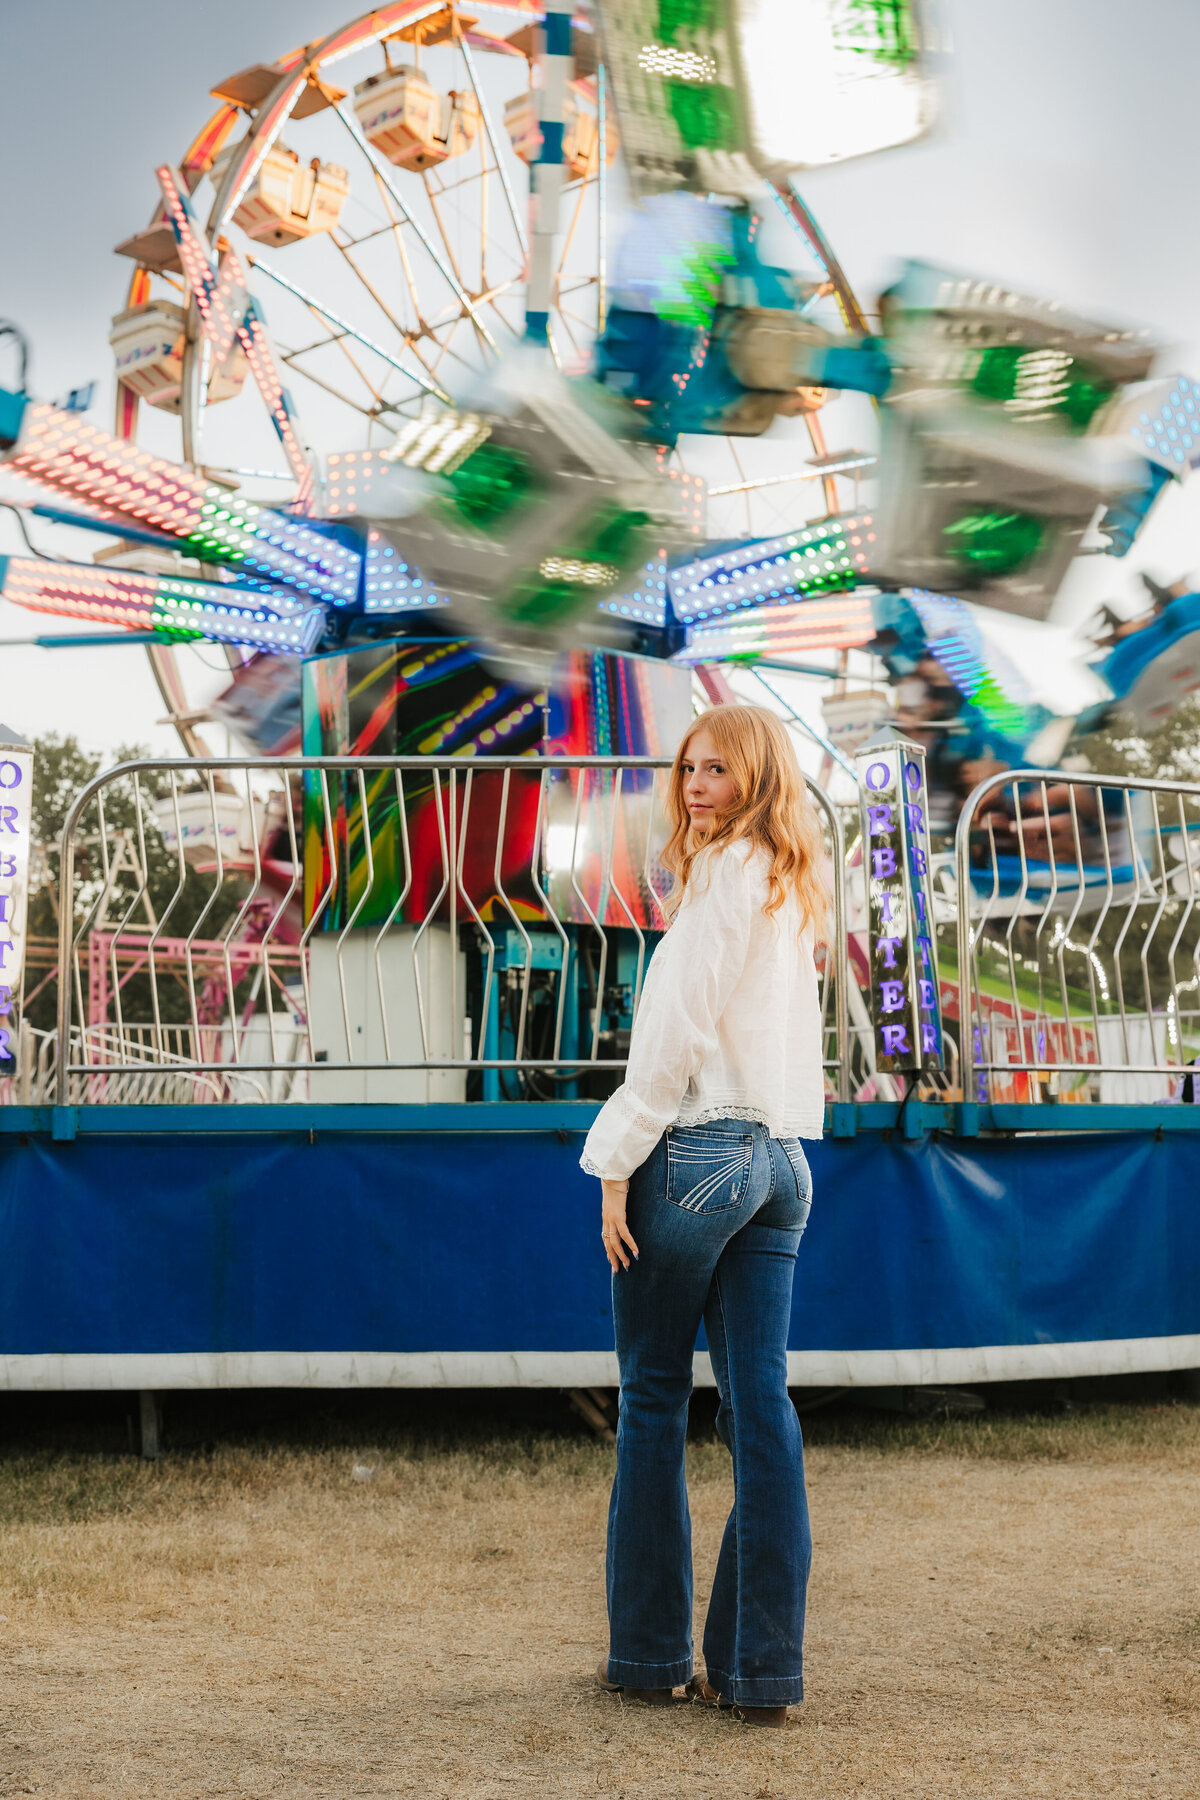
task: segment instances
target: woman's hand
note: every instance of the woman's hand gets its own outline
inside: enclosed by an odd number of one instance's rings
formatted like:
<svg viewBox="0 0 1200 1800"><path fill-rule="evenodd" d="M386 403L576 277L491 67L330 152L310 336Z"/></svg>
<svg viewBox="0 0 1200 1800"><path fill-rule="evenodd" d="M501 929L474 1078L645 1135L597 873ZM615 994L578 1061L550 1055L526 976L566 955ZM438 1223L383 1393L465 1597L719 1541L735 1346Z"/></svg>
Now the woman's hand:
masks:
<svg viewBox="0 0 1200 1800"><path fill-rule="evenodd" d="M621 1268L629 1268L629 1250L636 1259L639 1253L637 1246L629 1230L626 1218L627 1198L629 1185L628 1180L613 1180L603 1179L602 1184L602 1238L611 1269L615 1274Z"/></svg>

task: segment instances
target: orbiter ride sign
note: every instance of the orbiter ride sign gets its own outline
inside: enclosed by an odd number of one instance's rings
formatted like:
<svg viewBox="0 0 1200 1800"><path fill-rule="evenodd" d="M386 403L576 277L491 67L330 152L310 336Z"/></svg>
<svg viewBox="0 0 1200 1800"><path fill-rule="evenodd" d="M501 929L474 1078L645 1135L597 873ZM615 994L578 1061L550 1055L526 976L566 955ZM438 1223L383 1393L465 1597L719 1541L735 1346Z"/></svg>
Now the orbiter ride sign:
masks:
<svg viewBox="0 0 1200 1800"><path fill-rule="evenodd" d="M19 1011L21 999L27 923L28 882L31 850L33 753L30 746L0 724L0 1065L17 1056Z"/></svg>

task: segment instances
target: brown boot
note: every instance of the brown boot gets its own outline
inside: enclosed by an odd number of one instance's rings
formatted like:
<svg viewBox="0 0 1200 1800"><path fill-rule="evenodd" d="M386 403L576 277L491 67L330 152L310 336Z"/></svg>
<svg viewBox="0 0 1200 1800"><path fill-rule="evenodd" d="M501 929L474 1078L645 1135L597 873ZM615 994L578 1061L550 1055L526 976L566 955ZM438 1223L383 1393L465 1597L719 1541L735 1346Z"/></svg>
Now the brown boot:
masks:
<svg viewBox="0 0 1200 1800"><path fill-rule="evenodd" d="M688 1699L695 1703L730 1711L733 1705L711 1687L704 1675L695 1675L687 1685L685 1692Z"/></svg>
<svg viewBox="0 0 1200 1800"><path fill-rule="evenodd" d="M596 1670L597 1683L606 1691L620 1694L623 1698L633 1700L650 1706L664 1706L673 1704L675 1696L673 1688L636 1688L610 1681L607 1672L607 1659L603 1659Z"/></svg>
<svg viewBox="0 0 1200 1800"><path fill-rule="evenodd" d="M734 1719L747 1724L775 1728L782 1728L786 1726L788 1715L787 1706L771 1707L744 1707L735 1704L732 1710Z"/></svg>

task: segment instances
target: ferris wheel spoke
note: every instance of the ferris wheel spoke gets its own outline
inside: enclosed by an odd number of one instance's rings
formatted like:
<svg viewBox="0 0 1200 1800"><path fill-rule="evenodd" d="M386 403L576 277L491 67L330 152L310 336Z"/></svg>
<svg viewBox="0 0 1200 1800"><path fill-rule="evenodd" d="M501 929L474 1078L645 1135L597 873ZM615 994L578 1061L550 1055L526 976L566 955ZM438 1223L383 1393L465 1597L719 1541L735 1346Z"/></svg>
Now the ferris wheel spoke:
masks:
<svg viewBox="0 0 1200 1800"><path fill-rule="evenodd" d="M494 353L498 349L484 322L476 315L469 296L454 272L443 260L425 230L409 209L394 180L390 167L379 155L368 141L357 118L344 101L333 109L401 213L403 223L407 224L466 309L472 313L477 330Z"/></svg>
<svg viewBox="0 0 1200 1800"><path fill-rule="evenodd" d="M258 256L248 258L252 267L260 271L299 299L330 326L353 337L395 369L443 401L448 401L448 396L433 384L422 370L415 370L392 355L386 348L364 334L353 325Z"/></svg>
<svg viewBox="0 0 1200 1800"><path fill-rule="evenodd" d="M414 319L423 333L427 328L406 242L402 228L402 219L397 213L390 191L376 173L376 184L389 216L388 230L396 248Z"/></svg>
<svg viewBox="0 0 1200 1800"><path fill-rule="evenodd" d="M495 303L498 299L511 295L520 284L524 276L515 275L482 291L477 297L479 303L486 303L496 311ZM518 328L497 311L497 316L505 327L515 333Z"/></svg>
<svg viewBox="0 0 1200 1800"><path fill-rule="evenodd" d="M401 340L412 350L414 337L419 334L406 327L390 308L371 279L350 254L349 248L337 241L333 240L347 265Z"/></svg>
<svg viewBox="0 0 1200 1800"><path fill-rule="evenodd" d="M528 258L528 243L524 222L516 201L516 196L492 120L490 108L486 100L470 46L464 36L460 41L460 49L479 108L484 131L501 184L506 204L523 259Z"/></svg>
<svg viewBox="0 0 1200 1800"><path fill-rule="evenodd" d="M435 192L426 173L424 183L427 197L442 244L447 262L453 273L465 306L469 304L468 292L443 219L439 201L444 198L447 191Z"/></svg>
<svg viewBox="0 0 1200 1800"><path fill-rule="evenodd" d="M330 341L342 354L373 400L375 412L383 403L382 391L372 382L351 353L346 341L346 333L333 334Z"/></svg>
<svg viewBox="0 0 1200 1800"><path fill-rule="evenodd" d="M458 188L443 186L435 193L428 171L424 178L427 197L448 261L465 293L467 292L464 275L454 248L440 202L453 197ZM478 295L473 295L464 301L464 306L476 331L495 353L499 354L499 348L492 333L481 331ZM484 275L481 256L479 279L480 286L484 286Z"/></svg>
<svg viewBox="0 0 1200 1800"><path fill-rule="evenodd" d="M380 423L390 430L395 429L387 423L384 413L395 409L390 405L382 411L366 406L355 400L343 390L309 369L300 365L296 358L305 352L286 352L280 351L280 360L305 380L322 389L340 402L371 421Z"/></svg>

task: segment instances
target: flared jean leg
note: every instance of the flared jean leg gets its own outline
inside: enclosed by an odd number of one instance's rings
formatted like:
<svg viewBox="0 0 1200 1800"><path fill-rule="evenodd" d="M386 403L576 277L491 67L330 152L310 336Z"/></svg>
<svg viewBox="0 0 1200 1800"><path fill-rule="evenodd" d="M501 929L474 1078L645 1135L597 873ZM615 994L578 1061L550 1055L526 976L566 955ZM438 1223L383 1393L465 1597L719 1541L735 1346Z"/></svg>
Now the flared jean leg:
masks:
<svg viewBox="0 0 1200 1800"><path fill-rule="evenodd" d="M767 1208L730 1243L717 1266L705 1315L706 1331L721 1399L720 1428L734 1460L735 1502L724 1536L703 1637L708 1681L726 1698L747 1706L789 1705L803 1699L803 1635L811 1546L800 1424L787 1390L786 1337L798 1230L759 1223L771 1210Z"/></svg>
<svg viewBox="0 0 1200 1800"><path fill-rule="evenodd" d="M692 1675L692 1565L684 1459L694 1348L703 1317L721 1392L721 1426L733 1453L736 1501L722 1550L706 1640L710 1680L728 1697L747 1705L785 1705L801 1698L801 1646L809 1546L799 1425L786 1388L786 1344L795 1254L808 1213L807 1170L795 1140L772 1141L761 1126L730 1120L673 1131L631 1179L627 1217L641 1256L612 1278L613 1312L621 1385L616 1474L609 1514L607 1585L610 1628L608 1679L632 1687L674 1687Z"/></svg>
<svg viewBox="0 0 1200 1800"><path fill-rule="evenodd" d="M685 1478L685 1443L692 1372L690 1348L681 1366L644 1368L622 1381L617 1451L617 1470L610 1503L606 1575L610 1630L609 1679L637 1687L674 1687L692 1675L692 1564L690 1519Z"/></svg>

